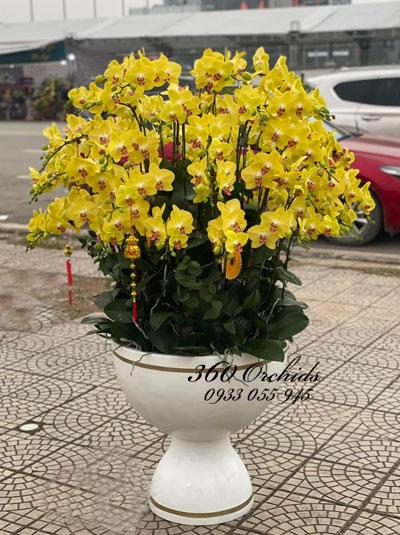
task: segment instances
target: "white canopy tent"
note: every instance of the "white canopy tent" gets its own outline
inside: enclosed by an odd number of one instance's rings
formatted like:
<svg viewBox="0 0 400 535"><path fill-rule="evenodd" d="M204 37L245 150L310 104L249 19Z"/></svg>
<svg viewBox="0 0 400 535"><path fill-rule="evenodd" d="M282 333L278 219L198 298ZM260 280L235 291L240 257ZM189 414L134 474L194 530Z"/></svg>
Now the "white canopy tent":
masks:
<svg viewBox="0 0 400 535"><path fill-rule="evenodd" d="M223 50L225 46L251 50L260 45L270 49L273 57L288 52L295 34L305 47L310 43L327 41L329 35L332 44L351 39L356 42L358 37L378 35L380 39L391 38L400 31L400 4L392 2L379 2L372 4L340 5L310 7L260 9L233 11L191 12L164 14L137 15L124 18L91 19L11 24L0 24L0 63L10 62L10 54L42 48L58 42L67 42L66 53L71 49L78 58L79 79L86 82L114 56L121 57L132 50L143 47L148 51L155 54L163 51L178 58L191 58L202 48L210 46Z"/></svg>

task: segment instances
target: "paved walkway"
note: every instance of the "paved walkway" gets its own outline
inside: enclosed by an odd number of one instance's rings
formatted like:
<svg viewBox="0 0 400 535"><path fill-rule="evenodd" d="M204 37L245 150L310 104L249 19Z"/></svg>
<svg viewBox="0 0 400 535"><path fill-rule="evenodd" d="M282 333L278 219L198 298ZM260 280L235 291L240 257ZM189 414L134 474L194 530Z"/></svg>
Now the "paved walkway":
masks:
<svg viewBox="0 0 400 535"><path fill-rule="evenodd" d="M275 403L253 424L235 437L236 445L252 474L257 504L246 518L222 526L194 528L174 525L157 519L145 508L138 520L132 512L129 520L138 522L137 534L146 535L205 534L332 535L400 535L400 330L400 277L358 269L337 269L329 260L322 263L301 258L295 270L305 282L297 294L310 304L311 327L297 338L291 349L292 354L301 354L303 367L310 368L318 361L322 376L310 400L292 405ZM89 529L86 519L78 530L72 519L96 503L99 517L104 496L127 485L118 502L103 511L114 523L115 511L142 511L143 490L148 484L148 475L166 448L167 438L140 419L128 405L115 380L110 353L103 340L84 336L87 329L76 320L69 319L65 311L64 260L60 251L38 250L26 255L23 248L3 242L0 248L0 393L0 534L113 535L111 528ZM86 258L78 253L74 255L74 270L84 281L96 274ZM35 434L23 433L18 426L32 420L39 422L42 428ZM102 471L100 497L96 487L99 459Z"/></svg>

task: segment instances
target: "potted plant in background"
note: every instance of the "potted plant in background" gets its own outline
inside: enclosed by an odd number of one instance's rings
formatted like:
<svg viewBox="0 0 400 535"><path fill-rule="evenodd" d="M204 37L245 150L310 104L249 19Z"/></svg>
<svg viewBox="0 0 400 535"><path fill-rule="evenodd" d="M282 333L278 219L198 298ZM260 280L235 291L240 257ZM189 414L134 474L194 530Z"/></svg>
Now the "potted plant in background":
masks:
<svg viewBox="0 0 400 535"><path fill-rule="evenodd" d="M98 298L105 315L88 318L100 334L116 341L115 366L120 383L131 403L148 421L173 436L171 446L155 471L149 505L162 518L189 524L208 524L230 520L247 512L252 504L251 482L244 465L230 444L229 436L259 416L271 397L265 390L265 369L258 364L268 362L267 375L284 359L286 343L309 324L302 304L286 286L301 282L288 268L292 246L309 242L322 235L337 236L348 231L355 217L354 205L368 213L374 208L367 184L362 185L351 165L354 159L323 126L329 115L317 90L307 93L297 75L289 71L282 56L270 70L268 54L260 47L253 57L253 65L249 69L243 53L223 54L207 49L191 70L198 90L178 86L182 67L162 56L152 61L141 53L111 63L89 88L74 89L68 94L75 108L91 118L69 114L63 134L54 124L44 132L49 141L41 171L32 170L32 199L63 186L66 193L49 204L45 212L37 211L30 222L28 240L32 248L49 235L88 229L83 244L102 272L113 280L113 288Z"/></svg>

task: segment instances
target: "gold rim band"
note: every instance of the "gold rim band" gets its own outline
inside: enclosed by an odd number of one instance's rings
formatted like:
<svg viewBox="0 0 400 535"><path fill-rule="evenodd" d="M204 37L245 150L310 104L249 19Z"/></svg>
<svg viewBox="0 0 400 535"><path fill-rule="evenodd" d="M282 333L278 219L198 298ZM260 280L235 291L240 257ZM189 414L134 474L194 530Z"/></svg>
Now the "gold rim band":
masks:
<svg viewBox="0 0 400 535"><path fill-rule="evenodd" d="M239 505L232 508L214 512L206 513L193 513L175 510L167 507L160 504L151 497L150 498L151 503L156 507L161 510L168 513L180 516L191 518L210 518L230 514L238 511L247 506L253 499L253 495L251 495L246 501Z"/></svg>
<svg viewBox="0 0 400 535"><path fill-rule="evenodd" d="M170 372L177 373L199 373L199 370L191 368L183 368L167 367L149 364L141 362L136 362L128 359L120 355L114 350L114 355L120 360L128 364L143 368L150 369L156 371ZM249 364L238 366L236 370L242 370L247 369L250 365L254 366L255 365L263 366L263 363L256 363L254 364ZM219 372L224 371L224 367L214 369ZM207 373L210 369L205 369L200 372L203 373Z"/></svg>

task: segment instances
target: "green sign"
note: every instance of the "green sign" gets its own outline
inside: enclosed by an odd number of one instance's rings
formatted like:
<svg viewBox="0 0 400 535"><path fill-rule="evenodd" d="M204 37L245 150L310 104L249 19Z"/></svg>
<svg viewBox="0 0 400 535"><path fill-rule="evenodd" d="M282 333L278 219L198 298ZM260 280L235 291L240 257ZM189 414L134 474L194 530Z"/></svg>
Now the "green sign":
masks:
<svg viewBox="0 0 400 535"><path fill-rule="evenodd" d="M50 44L41 48L17 52L14 53L0 54L0 64L36 63L59 61L64 60L66 56L65 41Z"/></svg>

